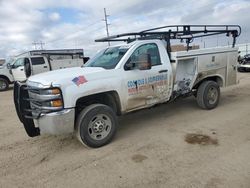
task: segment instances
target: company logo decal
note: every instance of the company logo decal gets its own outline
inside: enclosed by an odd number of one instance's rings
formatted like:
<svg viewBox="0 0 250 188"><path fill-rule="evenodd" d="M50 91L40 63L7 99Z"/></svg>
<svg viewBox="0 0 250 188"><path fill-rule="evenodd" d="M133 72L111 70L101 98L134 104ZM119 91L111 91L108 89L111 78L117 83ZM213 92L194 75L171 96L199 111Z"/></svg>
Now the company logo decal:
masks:
<svg viewBox="0 0 250 188"><path fill-rule="evenodd" d="M156 87L163 86L167 84L167 75L156 75L158 76L153 76L136 80L131 80L127 82L127 86L129 95L139 94L140 93L152 88L153 90L155 86Z"/></svg>
<svg viewBox="0 0 250 188"><path fill-rule="evenodd" d="M82 84L86 83L87 81L85 77L83 76L80 76L76 77L71 81L78 86L80 86Z"/></svg>

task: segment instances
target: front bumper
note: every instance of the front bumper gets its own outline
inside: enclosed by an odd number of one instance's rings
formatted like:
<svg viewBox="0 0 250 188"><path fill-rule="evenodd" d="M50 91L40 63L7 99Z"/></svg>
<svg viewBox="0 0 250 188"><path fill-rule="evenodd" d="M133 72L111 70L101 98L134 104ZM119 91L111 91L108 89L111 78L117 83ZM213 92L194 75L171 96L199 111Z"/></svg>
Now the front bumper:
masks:
<svg viewBox="0 0 250 188"><path fill-rule="evenodd" d="M30 105L29 96L28 92L27 87L26 85L23 85L18 82L15 82L14 87L14 101L17 114L20 120L23 124L26 131L29 136L32 137L37 136L41 134L55 134L53 135L60 134L73 133L74 129L74 125L75 109L73 108L67 109L63 109L59 111L47 113L41 113L37 116L34 116L34 113Z"/></svg>
<svg viewBox="0 0 250 188"><path fill-rule="evenodd" d="M34 123L39 127L41 135L42 134L51 134L56 135L60 134L73 133L74 129L74 123L75 109L73 108L69 109L66 109L56 112L49 113L45 115L44 115L37 119L34 119Z"/></svg>

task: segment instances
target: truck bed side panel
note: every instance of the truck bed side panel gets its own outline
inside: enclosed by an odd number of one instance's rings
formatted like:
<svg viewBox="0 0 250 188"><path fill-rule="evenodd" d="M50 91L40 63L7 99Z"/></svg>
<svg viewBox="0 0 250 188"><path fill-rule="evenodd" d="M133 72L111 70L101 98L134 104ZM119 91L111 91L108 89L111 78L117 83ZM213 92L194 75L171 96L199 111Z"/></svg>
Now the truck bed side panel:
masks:
<svg viewBox="0 0 250 188"><path fill-rule="evenodd" d="M192 73L194 82L191 82L190 87L192 87L204 79L208 77L215 76L219 78L221 87L224 87L236 84L237 82L236 74L237 74L236 68L237 60L237 52L238 54L237 48L213 48L209 49L204 49L194 50L190 51L173 53L173 57L175 58L176 63L175 67L176 69L175 84L177 84L178 78L182 75L177 75L184 72L177 69L183 69L183 67L177 65L183 62L190 64L190 68L194 67L195 65L191 59L197 59L196 74ZM189 71L186 67L184 71ZM179 87L174 87L177 88Z"/></svg>

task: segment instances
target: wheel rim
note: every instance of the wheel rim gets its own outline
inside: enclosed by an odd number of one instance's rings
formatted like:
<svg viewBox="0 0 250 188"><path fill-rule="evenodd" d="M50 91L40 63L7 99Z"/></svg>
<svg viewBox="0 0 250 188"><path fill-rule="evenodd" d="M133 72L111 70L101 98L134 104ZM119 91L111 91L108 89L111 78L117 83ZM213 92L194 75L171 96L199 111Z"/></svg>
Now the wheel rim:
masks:
<svg viewBox="0 0 250 188"><path fill-rule="evenodd" d="M92 139L97 140L101 140L107 137L110 132L112 127L112 123L110 118L107 115L103 114L97 114L99 115L95 115L91 120L88 126L88 133Z"/></svg>
<svg viewBox="0 0 250 188"><path fill-rule="evenodd" d="M217 88L213 87L212 87L210 88L209 88L207 97L208 99L209 104L215 104L217 100L218 96L218 92Z"/></svg>
<svg viewBox="0 0 250 188"><path fill-rule="evenodd" d="M4 81L0 80L0 89L5 89L7 85L6 84Z"/></svg>

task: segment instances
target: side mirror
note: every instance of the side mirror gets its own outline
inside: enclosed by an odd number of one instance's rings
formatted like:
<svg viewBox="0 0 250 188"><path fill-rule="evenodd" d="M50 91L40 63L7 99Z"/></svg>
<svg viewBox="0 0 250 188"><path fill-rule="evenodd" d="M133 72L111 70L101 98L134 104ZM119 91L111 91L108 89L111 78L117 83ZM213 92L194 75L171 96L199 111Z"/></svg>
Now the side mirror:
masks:
<svg viewBox="0 0 250 188"><path fill-rule="evenodd" d="M150 54L140 54L138 57L137 65L138 65L139 70L147 70L151 69L152 64L151 63L151 58Z"/></svg>
<svg viewBox="0 0 250 188"><path fill-rule="evenodd" d="M12 67L13 66L9 63L7 63L7 69L11 69Z"/></svg>

